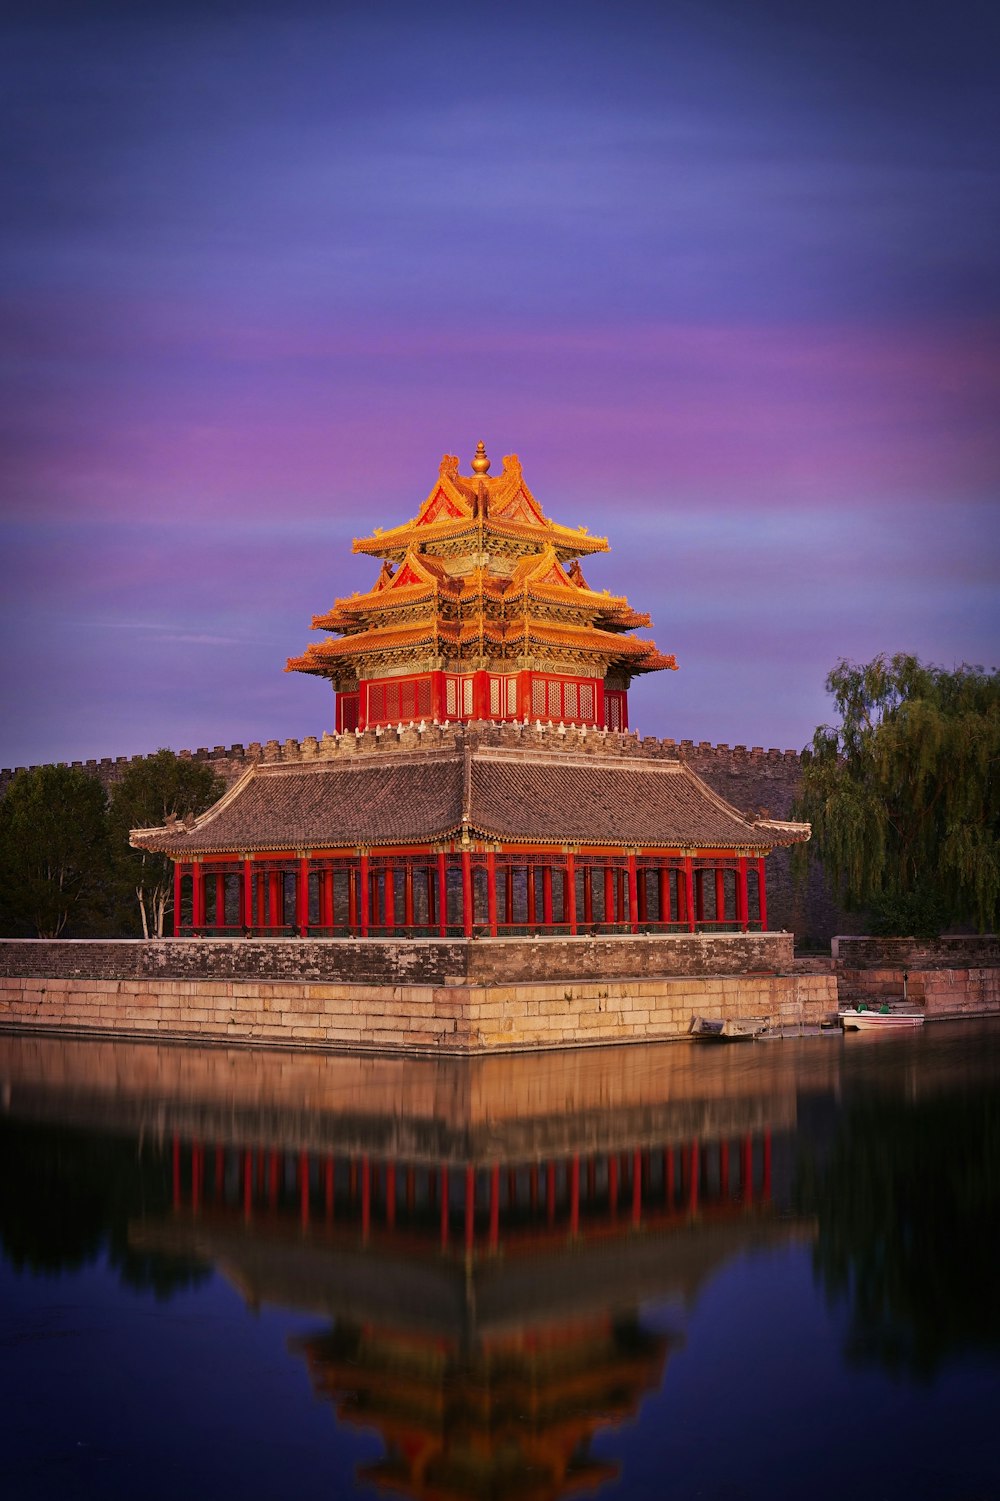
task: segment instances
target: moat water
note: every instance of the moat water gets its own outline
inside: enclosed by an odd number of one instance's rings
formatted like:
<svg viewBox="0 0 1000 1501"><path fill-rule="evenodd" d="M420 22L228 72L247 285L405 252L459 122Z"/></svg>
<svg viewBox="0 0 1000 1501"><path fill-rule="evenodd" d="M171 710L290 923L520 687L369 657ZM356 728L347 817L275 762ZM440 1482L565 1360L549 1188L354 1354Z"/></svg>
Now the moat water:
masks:
<svg viewBox="0 0 1000 1501"><path fill-rule="evenodd" d="M444 1498L648 1497L986 1501L1000 1495L1000 1022L934 1024L905 1036L837 1035L723 1047L678 1044L449 1062L365 1059L0 1035L0 1402L0 1495L7 1501L294 1497L296 1501L382 1494Z"/></svg>

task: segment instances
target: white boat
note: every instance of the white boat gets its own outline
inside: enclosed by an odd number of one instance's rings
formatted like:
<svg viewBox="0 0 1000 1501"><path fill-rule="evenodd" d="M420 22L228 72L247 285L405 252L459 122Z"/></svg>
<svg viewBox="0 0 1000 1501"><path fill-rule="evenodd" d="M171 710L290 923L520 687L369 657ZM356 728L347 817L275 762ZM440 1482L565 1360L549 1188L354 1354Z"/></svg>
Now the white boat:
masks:
<svg viewBox="0 0 1000 1501"><path fill-rule="evenodd" d="M839 1019L844 1030L879 1030L903 1027L914 1027L923 1025L925 1017L922 1012L894 1010L887 1007L883 1009L871 1009L863 1006L840 1009L838 1013Z"/></svg>

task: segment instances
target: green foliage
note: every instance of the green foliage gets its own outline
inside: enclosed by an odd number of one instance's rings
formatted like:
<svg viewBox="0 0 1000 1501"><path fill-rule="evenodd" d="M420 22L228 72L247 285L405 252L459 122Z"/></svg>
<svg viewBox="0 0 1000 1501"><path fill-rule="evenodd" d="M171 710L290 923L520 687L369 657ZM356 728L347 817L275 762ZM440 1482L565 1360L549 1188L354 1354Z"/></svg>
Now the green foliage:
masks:
<svg viewBox="0 0 1000 1501"><path fill-rule="evenodd" d="M83 771L53 764L22 772L13 779L0 805L0 922L5 932L44 937L70 936L91 931L103 898L109 866L105 793L100 783Z"/></svg>
<svg viewBox="0 0 1000 1501"><path fill-rule="evenodd" d="M840 717L839 725L819 727L803 756L803 783L796 816L813 823L812 851L823 863L849 909L871 908L882 925L905 923L905 935L928 937L951 921L975 921L982 932L996 929L1000 912L1000 674L965 665L951 672L923 665L914 656L898 655L859 666L842 660L826 678Z"/></svg>
<svg viewBox="0 0 1000 1501"><path fill-rule="evenodd" d="M129 847L129 830L163 825L169 817L200 813L223 794L226 784L211 768L162 748L153 756L131 763L120 783L113 790L109 818L112 864L119 904L118 925L146 936L163 936L167 916L173 909L173 865L168 857Z"/></svg>

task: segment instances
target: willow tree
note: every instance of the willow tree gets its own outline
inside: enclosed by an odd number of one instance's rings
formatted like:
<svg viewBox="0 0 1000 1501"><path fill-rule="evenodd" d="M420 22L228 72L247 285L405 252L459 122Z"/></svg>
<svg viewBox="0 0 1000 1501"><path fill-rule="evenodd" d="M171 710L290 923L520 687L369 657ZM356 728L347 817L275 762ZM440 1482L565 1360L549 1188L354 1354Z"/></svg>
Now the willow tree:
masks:
<svg viewBox="0 0 1000 1501"><path fill-rule="evenodd" d="M949 672L902 654L860 665L841 660L827 678L826 687L835 700L840 722L819 727L803 756L803 782L796 815L813 823L812 852L819 857L849 910L867 909L881 917L881 927L926 936L950 922L975 922L983 932L997 928L1000 911L1000 673L966 665Z"/></svg>

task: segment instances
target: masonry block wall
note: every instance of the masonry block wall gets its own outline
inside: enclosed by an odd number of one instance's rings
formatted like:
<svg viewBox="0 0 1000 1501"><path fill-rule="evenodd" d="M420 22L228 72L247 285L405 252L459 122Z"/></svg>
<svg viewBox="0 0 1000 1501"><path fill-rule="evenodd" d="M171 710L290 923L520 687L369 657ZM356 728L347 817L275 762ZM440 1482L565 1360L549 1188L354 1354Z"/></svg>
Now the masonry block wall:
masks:
<svg viewBox="0 0 1000 1501"><path fill-rule="evenodd" d="M640 742L635 735L593 731L583 738L556 725L494 725L496 743L566 743L571 736L574 754L591 749L595 754L614 745L626 754L683 760L716 792L745 814L753 815L764 809L774 818L790 818L801 779L801 766L798 752L648 737ZM311 737L180 751L181 756L205 762L231 785L253 762L291 760L331 754L367 755L388 747L436 748L463 734L460 726L406 726L358 735ZM819 865L812 861L807 882L798 889L792 880L790 851L780 849L768 858L768 916L771 929L792 931L800 945L822 948L837 934L857 925L836 905ZM122 778L131 762L128 757L71 763L94 775L109 789ZM0 769L0 796L4 792L14 772Z"/></svg>

